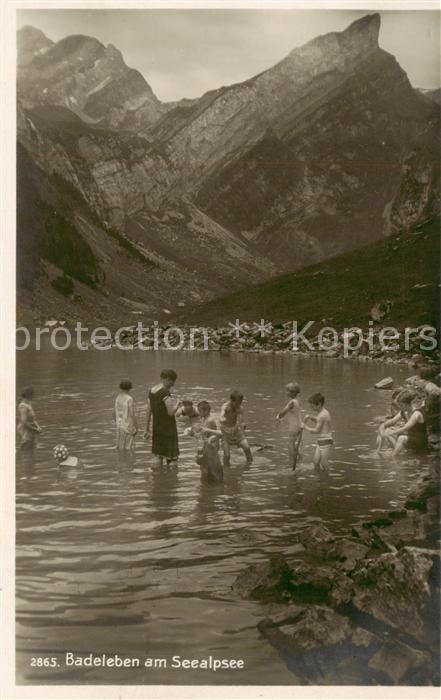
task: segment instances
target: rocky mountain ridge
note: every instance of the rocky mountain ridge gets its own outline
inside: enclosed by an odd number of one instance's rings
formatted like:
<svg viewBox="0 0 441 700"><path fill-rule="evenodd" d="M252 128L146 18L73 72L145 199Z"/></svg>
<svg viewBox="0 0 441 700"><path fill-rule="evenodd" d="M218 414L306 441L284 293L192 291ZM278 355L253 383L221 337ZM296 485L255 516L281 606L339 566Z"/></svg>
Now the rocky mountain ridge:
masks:
<svg viewBox="0 0 441 700"><path fill-rule="evenodd" d="M18 96L24 107L43 105L57 105L66 107L78 115L87 123L95 123L114 129L124 126L124 121L133 111L142 110L144 124L155 122L166 108L158 99L139 71L127 67L119 50L111 44L106 47L95 38L81 35L68 36L55 44L46 38L44 34L31 27L23 27L18 34Z"/></svg>
<svg viewBox="0 0 441 700"><path fill-rule="evenodd" d="M79 191L104 228L115 229L152 255L197 272L195 286L199 285L201 263L214 283L213 292L221 293L268 277L279 271L295 269L363 245L432 218L439 210L439 109L433 100L413 88L395 58L378 47L380 16L374 13L355 22L344 31L323 35L294 50L278 64L247 81L208 92L200 98L166 105L159 101L142 75L126 66L119 51L90 37L72 36L54 44L36 30L19 33L18 106L18 137L33 162L49 176L55 173ZM223 289L215 282L226 275ZM176 227L176 221L186 221L185 226Z"/></svg>

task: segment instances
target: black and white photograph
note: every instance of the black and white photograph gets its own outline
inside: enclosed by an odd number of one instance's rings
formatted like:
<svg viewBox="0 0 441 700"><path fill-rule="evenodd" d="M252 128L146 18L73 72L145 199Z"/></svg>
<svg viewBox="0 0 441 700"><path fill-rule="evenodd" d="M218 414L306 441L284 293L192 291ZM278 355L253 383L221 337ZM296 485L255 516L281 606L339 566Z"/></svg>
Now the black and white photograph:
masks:
<svg viewBox="0 0 441 700"><path fill-rule="evenodd" d="M440 532L439 505L440 367L439 358L440 272L440 13L436 3L388 3L385 9L362 3L82 3L8 3L14 68L13 97L16 123L2 138L17 149L3 179L15 196L14 217L1 236L15 247L15 257L1 260L13 273L15 371L3 354L2 371L12 381L7 413L16 442L2 468L14 484L7 502L14 535L5 539L13 551L13 677L17 699L36 688L42 694L106 686L125 699L129 686L145 687L139 696L153 698L156 686L223 689L273 688L271 697L298 697L317 685L326 698L337 688L412 688L413 698L438 696L440 683Z"/></svg>

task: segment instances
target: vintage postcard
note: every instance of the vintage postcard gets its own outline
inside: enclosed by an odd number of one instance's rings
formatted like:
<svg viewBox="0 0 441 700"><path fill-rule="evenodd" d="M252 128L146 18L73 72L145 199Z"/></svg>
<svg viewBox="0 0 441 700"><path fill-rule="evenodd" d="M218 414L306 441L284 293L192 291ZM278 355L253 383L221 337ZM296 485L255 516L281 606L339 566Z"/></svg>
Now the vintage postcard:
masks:
<svg viewBox="0 0 441 700"><path fill-rule="evenodd" d="M2 698L307 698L440 697L439 437L440 433L439 297L440 181L440 12L436 2L10 2L2 4L2 263L3 691Z"/></svg>

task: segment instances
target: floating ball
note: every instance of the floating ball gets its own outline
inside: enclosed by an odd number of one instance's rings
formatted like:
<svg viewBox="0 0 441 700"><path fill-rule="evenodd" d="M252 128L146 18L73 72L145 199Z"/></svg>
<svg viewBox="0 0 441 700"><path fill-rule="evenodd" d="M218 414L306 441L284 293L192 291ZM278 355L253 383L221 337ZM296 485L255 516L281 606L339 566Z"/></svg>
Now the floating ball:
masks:
<svg viewBox="0 0 441 700"><path fill-rule="evenodd" d="M59 444L61 445L56 445L53 449L53 455L56 460L60 462L66 460L69 454L67 447L65 445Z"/></svg>

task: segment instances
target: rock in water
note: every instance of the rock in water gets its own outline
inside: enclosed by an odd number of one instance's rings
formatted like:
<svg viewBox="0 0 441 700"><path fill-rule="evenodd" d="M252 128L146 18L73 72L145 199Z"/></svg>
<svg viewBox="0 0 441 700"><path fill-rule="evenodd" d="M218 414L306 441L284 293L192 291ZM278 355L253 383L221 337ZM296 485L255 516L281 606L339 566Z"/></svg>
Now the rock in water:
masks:
<svg viewBox="0 0 441 700"><path fill-rule="evenodd" d="M351 627L347 617L343 616L324 606L312 606L304 607L294 606L292 611L288 610L285 619L274 620L266 619L258 624L258 628L267 638L277 642L277 647L292 654L301 654L307 651L341 643L351 635Z"/></svg>
<svg viewBox="0 0 441 700"><path fill-rule="evenodd" d="M276 602L283 602L287 597L288 592L291 587L292 571L285 560L279 556L274 556L267 562L260 564L250 566L238 576L232 587L233 591L243 597L248 597L261 600L270 600Z"/></svg>
<svg viewBox="0 0 441 700"><path fill-rule="evenodd" d="M350 651L350 643L352 630L348 618L343 616L324 606L309 606L305 608L295 607L287 612L284 620L281 615L276 619L264 619L258 624L258 628L261 633L279 652L294 671L306 677L309 682L315 681L332 668L340 657L348 655Z"/></svg>
<svg viewBox="0 0 441 700"><path fill-rule="evenodd" d="M416 674L423 672L426 678L430 673L431 657L429 653L420 651L405 644L394 641L394 643L389 642L385 642L370 660L368 666L374 670L382 673L387 681L392 681L395 685L398 684L406 679L408 683L414 684L415 680L418 685L418 678L415 678Z"/></svg>
<svg viewBox="0 0 441 700"><path fill-rule="evenodd" d="M347 571L350 571L355 568L357 561L364 558L369 550L367 545L351 540L345 538L337 541L330 549L328 556L330 558L335 557L340 563L341 568Z"/></svg>
<svg viewBox="0 0 441 700"><path fill-rule="evenodd" d="M304 546L307 552L319 556L326 556L329 550L329 547L335 540L331 532L321 522L306 529L299 537L300 541Z"/></svg>
<svg viewBox="0 0 441 700"><path fill-rule="evenodd" d="M431 558L417 549L405 547L397 553L386 553L374 559L370 559L360 562L352 575L354 581L355 593L352 602L356 608L393 627L422 641L425 637L424 630L424 608L429 603L431 593L428 581L433 564Z"/></svg>
<svg viewBox="0 0 441 700"><path fill-rule="evenodd" d="M390 389L393 387L394 381L392 377L386 377L378 382L374 385L376 389Z"/></svg>

